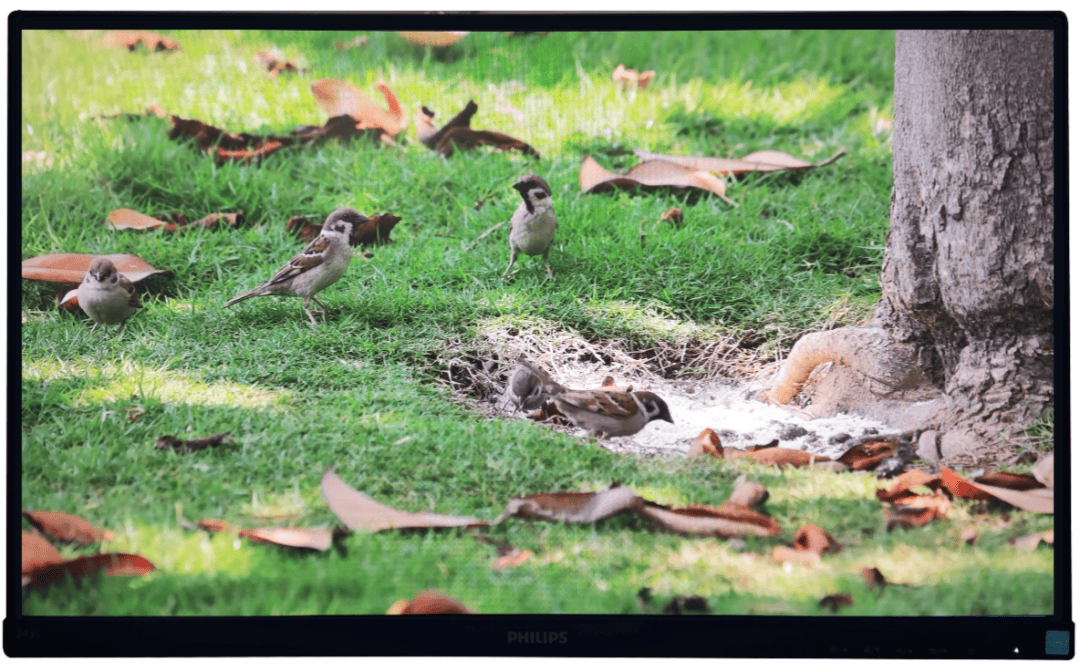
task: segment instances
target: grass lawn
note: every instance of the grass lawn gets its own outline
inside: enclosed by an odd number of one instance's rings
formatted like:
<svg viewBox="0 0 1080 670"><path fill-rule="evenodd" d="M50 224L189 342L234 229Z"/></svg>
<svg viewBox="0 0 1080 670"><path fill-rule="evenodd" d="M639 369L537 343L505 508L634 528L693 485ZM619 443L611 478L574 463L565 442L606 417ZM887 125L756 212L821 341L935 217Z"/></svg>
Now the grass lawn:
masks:
<svg viewBox="0 0 1080 670"><path fill-rule="evenodd" d="M354 33L162 32L183 45L179 53L97 49L75 31L23 33L22 151L45 154L22 164L22 258L57 252L134 254L174 274L117 335L57 310L47 285L22 282L22 507L73 512L115 533L101 550L140 553L159 568L148 577L87 580L26 593L23 613L37 615L231 615L384 613L393 601L435 588L484 613L636 613L638 590L648 586L660 604L677 595L704 595L713 614L818 614L822 595L850 591L855 601L838 615L1051 614L1053 552L1019 553L1007 541L1052 527L1053 518L1020 512L966 546L959 533L980 515L958 500L947 519L919 529L886 531L873 475L769 468L755 464L614 455L593 442L523 420L492 419L474 411L437 379L460 347L478 348L491 329L533 327L646 346L669 338L751 334L746 344L763 362L791 347L793 333L865 319L877 298L892 186L889 134L877 122L891 118L894 40L889 32L633 33L471 34L444 54L411 46L392 33L370 33L364 49L336 50ZM769 488L767 508L785 532L740 543L663 534L625 515L582 527L509 519L486 534L536 554L517 568L493 571L494 549L461 530L351 535L340 552L301 553L183 529L177 519L221 518L240 525L330 526L338 522L319 494L319 478L328 467L356 489L398 509L494 518L512 497L547 491L598 490L617 480L663 505L721 504L742 472ZM373 83L383 78L395 90L411 120L396 149L362 141L272 155L257 166L216 165L191 146L168 140L165 119L104 118L153 105L236 132L281 134L326 121L308 87L320 78L343 78L381 101ZM330 309L313 328L293 298L261 298L224 310L222 302L261 283L301 247L284 223L298 213L318 221L341 205L401 216L392 244L376 248L369 263L355 257L345 277L318 296ZM769 148L815 162L847 149L838 162L800 174L756 174L729 183L728 202L679 192L582 194L577 171L586 153L617 172L635 165L634 148L679 155L738 156ZM500 280L509 256L504 229L472 245L485 230L508 218L520 200L510 184L532 170L550 182L560 225L551 262L558 280L546 283L539 259L525 258L512 282ZM538 149L541 160L483 149L443 159L417 141L411 118L423 103L444 123L471 99L480 106L471 126L510 133ZM244 212L243 228L179 233L112 231L102 222L117 207L150 214ZM806 522L822 526L847 547L815 567L781 567L770 554ZM161 435L204 437L226 431L236 443L188 455L153 448ZM253 56L274 45L307 69L304 75L268 77ZM616 87L610 74L617 64L658 73L649 88L632 94ZM868 593L858 570L869 565L908 587ZM682 207L687 222L677 230L658 220L671 207Z"/></svg>

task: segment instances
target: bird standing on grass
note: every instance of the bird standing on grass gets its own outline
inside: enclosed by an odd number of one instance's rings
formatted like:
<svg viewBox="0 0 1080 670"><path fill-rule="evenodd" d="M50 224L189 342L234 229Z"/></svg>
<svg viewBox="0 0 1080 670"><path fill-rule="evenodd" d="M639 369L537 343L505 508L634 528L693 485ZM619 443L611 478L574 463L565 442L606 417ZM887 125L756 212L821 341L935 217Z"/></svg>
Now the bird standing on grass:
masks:
<svg viewBox="0 0 1080 670"><path fill-rule="evenodd" d="M90 267L79 286L76 293L79 307L95 322L91 333L100 325L121 324L121 330L127 320L142 306L136 295L133 283L118 271L112 261L104 257L95 257L91 263Z"/></svg>
<svg viewBox="0 0 1080 670"><path fill-rule="evenodd" d="M616 437L632 435L640 431L651 421L661 419L673 424L669 409L665 401L650 391L621 392L602 389L570 391L554 396L553 400L557 409L577 427L593 433L598 436Z"/></svg>
<svg viewBox="0 0 1080 670"><path fill-rule="evenodd" d="M360 224L369 219L352 208L341 208L331 213L324 223L319 235L279 270L264 284L225 303L226 307L253 297L267 295L295 296L303 298L302 307L313 325L317 322L307 305L313 300L325 310L326 306L314 296L341 278L345 273L353 253L350 238Z"/></svg>
<svg viewBox="0 0 1080 670"><path fill-rule="evenodd" d="M520 194L523 200L514 213L510 222L509 242L511 249L510 262L503 276L505 280L520 253L532 256L542 255L548 278L553 280L554 276L548 260L549 252L554 240L557 227L557 221L551 198L551 189L544 179L534 174L528 174L517 181L513 186Z"/></svg>

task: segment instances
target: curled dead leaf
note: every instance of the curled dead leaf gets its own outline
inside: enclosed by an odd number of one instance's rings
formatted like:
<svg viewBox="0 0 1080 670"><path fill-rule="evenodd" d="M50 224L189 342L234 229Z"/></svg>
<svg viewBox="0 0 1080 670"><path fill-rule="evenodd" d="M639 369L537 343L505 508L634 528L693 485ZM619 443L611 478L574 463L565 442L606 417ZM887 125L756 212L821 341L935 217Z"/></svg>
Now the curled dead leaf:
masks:
<svg viewBox="0 0 1080 670"><path fill-rule="evenodd" d="M139 555L124 553L111 553L80 557L63 562L43 564L23 574L23 586L42 587L63 581L69 575L77 579L91 576L104 572L108 577L125 576L139 576L147 574L156 569L152 562Z"/></svg>
<svg viewBox="0 0 1080 670"><path fill-rule="evenodd" d="M929 507L922 508L914 507L899 507L897 508L885 508L884 513L887 530L891 531L898 526L908 529L924 526L936 519L946 518L939 508Z"/></svg>
<svg viewBox="0 0 1080 670"><path fill-rule="evenodd" d="M661 216L661 220L673 224L676 228L680 228L684 219L683 211L679 208L675 207L668 210Z"/></svg>
<svg viewBox="0 0 1080 670"><path fill-rule="evenodd" d="M596 492L566 492L544 493L510 499L506 509L491 525L496 525L509 516L523 519L553 521L563 521L571 523L592 523L613 515L636 509L642 504L642 500L628 487L616 484L608 489Z"/></svg>
<svg viewBox="0 0 1080 670"><path fill-rule="evenodd" d="M44 538L34 533L22 532L22 539L21 562L22 563L21 572L25 575L45 565L62 562L64 559L58 550Z"/></svg>
<svg viewBox="0 0 1080 670"><path fill-rule="evenodd" d="M836 460L849 466L854 470L870 470L875 468L886 458L896 454L897 444L897 438L891 438L887 440L878 440L874 439L854 445Z"/></svg>
<svg viewBox="0 0 1080 670"><path fill-rule="evenodd" d="M824 596L819 602L819 608L827 608L836 613L842 607L849 606L853 606L854 602L853 598L850 594L844 593L837 593Z"/></svg>
<svg viewBox="0 0 1080 670"><path fill-rule="evenodd" d="M635 156L644 161L662 161L681 166L688 169L704 171L724 175L738 175L754 172L768 172L787 169L804 169L820 167L830 164L845 154L845 150L841 150L828 159L817 163L811 163L782 152L769 150L751 153L741 159L731 158L680 156L672 156L647 152L643 150L634 150Z"/></svg>
<svg viewBox="0 0 1080 670"><path fill-rule="evenodd" d="M23 516L39 531L55 539L86 545L114 538L112 533L98 528L77 515L54 511L35 511L23 510Z"/></svg>
<svg viewBox="0 0 1080 670"><path fill-rule="evenodd" d="M655 76L655 71L651 70L639 72L637 70L626 68L620 63L613 72L612 77L614 81L620 84L625 88L632 88L645 89Z"/></svg>
<svg viewBox="0 0 1080 670"><path fill-rule="evenodd" d="M438 48L443 48L455 44L468 34L468 31L398 31L397 34L408 42L420 46Z"/></svg>
<svg viewBox="0 0 1080 670"><path fill-rule="evenodd" d="M388 139L401 132L405 126L405 118L399 102L389 85L384 82L376 82L376 87L384 97L387 103L388 109L384 110L362 91L349 83L335 79L322 79L311 84L311 89L320 108L330 117L348 115L354 119L357 129L379 128Z"/></svg>
<svg viewBox="0 0 1080 670"><path fill-rule="evenodd" d="M875 567L862 568L861 573L868 590L878 589L883 590L889 583L881 572Z"/></svg>
<svg viewBox="0 0 1080 670"><path fill-rule="evenodd" d="M843 549L842 545L820 527L808 523L796 531L793 544L796 549L811 551L818 554L829 553L838 553Z"/></svg>
<svg viewBox="0 0 1080 670"><path fill-rule="evenodd" d="M726 503L718 507L700 505L683 508L672 508L645 500L645 504L635 509L637 514L655 523L665 530L687 535L726 537L745 536L753 536L766 537L778 535L781 531L779 523L773 518L765 514L741 505Z"/></svg>
<svg viewBox="0 0 1080 670"><path fill-rule="evenodd" d="M733 504L751 507L764 503L769 498L769 492L765 487L756 481L745 480L741 482L738 482L734 492L732 493L727 502Z"/></svg>
<svg viewBox="0 0 1080 670"><path fill-rule="evenodd" d="M751 458L762 464L779 466L805 467L817 462L825 462L831 460L820 456L810 454L804 451L777 447L770 447L739 454L739 457Z"/></svg>
<svg viewBox="0 0 1080 670"><path fill-rule="evenodd" d="M718 458L724 458L724 450L719 435L710 428L706 428L697 436L691 445L687 455L693 457L706 455Z"/></svg>
<svg viewBox="0 0 1080 670"><path fill-rule="evenodd" d="M22 261L22 278L72 286L76 286L81 283L93 260L98 255L88 254L78 254L60 253L40 256ZM113 262L118 271L134 283L138 283L150 276L158 274L172 278L173 272L166 270L158 270L140 258L125 254L110 254L103 256Z"/></svg>
<svg viewBox="0 0 1080 670"><path fill-rule="evenodd" d="M581 188L584 193L599 193L617 188L625 190L641 189L646 190L654 190L660 188L699 189L711 192L733 206L736 204L726 196L726 183L721 179L705 171L701 171L662 161L645 161L636 165L623 175L616 174L605 169L592 157L588 156L583 161L580 171Z"/></svg>
<svg viewBox="0 0 1080 670"><path fill-rule="evenodd" d="M386 613L392 615L400 614L405 615L428 614L472 614L473 612L463 604L451 598L436 591L423 591L410 601L396 601Z"/></svg>
<svg viewBox="0 0 1080 670"><path fill-rule="evenodd" d="M530 559L533 555L532 550L525 550L523 551L513 548L513 552L498 557L493 564L493 569L500 571L512 567L518 566Z"/></svg>
<svg viewBox="0 0 1080 670"><path fill-rule="evenodd" d="M346 485L332 470L328 469L323 475L320 486L321 492L334 514L351 530L374 532L391 529L418 529L464 527L468 528L485 527L490 525L473 517L444 515L431 513L413 513L401 511L379 503L362 493Z"/></svg>

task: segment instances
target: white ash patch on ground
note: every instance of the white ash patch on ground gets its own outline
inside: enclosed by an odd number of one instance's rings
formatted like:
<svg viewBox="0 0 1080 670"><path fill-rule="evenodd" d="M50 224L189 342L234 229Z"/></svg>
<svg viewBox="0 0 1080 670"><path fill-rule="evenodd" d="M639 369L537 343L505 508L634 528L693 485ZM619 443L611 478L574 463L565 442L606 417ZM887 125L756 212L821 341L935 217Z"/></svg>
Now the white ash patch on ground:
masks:
<svg viewBox="0 0 1080 670"><path fill-rule="evenodd" d="M843 454L848 439L893 432L885 425L864 417L845 414L832 417L810 419L795 407L771 405L754 400L762 387L760 383L735 386L716 381L664 380L650 374L646 380L620 374L619 366L593 365L565 365L550 371L558 382L575 389L599 388L606 376L612 376L617 385L633 385L633 390L648 390L658 394L668 405L675 425L659 420L651 422L641 431L630 437L599 439L600 444L614 452L644 455L685 455L693 441L704 429L711 428L718 433L724 447L742 449L779 440L778 447L802 450L833 459ZM585 432L571 427L571 432L585 436Z"/></svg>

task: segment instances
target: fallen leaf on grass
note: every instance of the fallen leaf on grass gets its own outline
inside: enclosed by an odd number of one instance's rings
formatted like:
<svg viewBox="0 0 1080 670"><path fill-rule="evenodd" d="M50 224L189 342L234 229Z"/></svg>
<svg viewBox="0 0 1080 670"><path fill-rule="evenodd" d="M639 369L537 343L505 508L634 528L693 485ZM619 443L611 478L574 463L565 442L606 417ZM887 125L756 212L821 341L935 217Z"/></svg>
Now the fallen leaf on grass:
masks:
<svg viewBox="0 0 1080 670"><path fill-rule="evenodd" d="M749 480L738 481L734 491L726 502L747 507L752 507L761 504L767 500L769 496L769 492L764 486L757 482Z"/></svg>
<svg viewBox="0 0 1080 670"><path fill-rule="evenodd" d="M93 260L98 255L88 254L59 253L40 256L22 261L22 278L75 286L81 283ZM113 262L118 271L134 283L138 283L150 276L158 274L172 278L173 272L166 270L158 270L140 258L125 254L110 254L103 256Z"/></svg>
<svg viewBox="0 0 1080 670"><path fill-rule="evenodd" d="M691 596L676 596L664 606L663 612L667 614L679 615L683 612L708 612L709 610L707 599L701 596L693 595Z"/></svg>
<svg viewBox="0 0 1080 670"><path fill-rule="evenodd" d="M723 175L738 175L754 172L768 172L787 169L804 169L820 167L830 164L845 154L843 149L828 159L817 163L811 163L794 157L783 152L768 150L751 153L741 159L733 158L674 156L647 152L643 150L635 150L634 154L643 161L661 161L681 166L688 169L717 173Z"/></svg>
<svg viewBox="0 0 1080 670"><path fill-rule="evenodd" d="M621 175L606 170L593 157L587 156L583 161L580 171L581 188L584 193L597 193L619 188L625 190L641 189L650 190L667 187L680 189L695 188L711 192L730 204L735 205L726 195L726 184L722 179L704 171L700 171L661 161L647 161L637 164L626 173Z"/></svg>
<svg viewBox="0 0 1080 670"><path fill-rule="evenodd" d="M894 437L888 440L873 440L854 445L836 460L847 465L854 470L870 470L875 468L886 458L896 454L897 441Z"/></svg>
<svg viewBox="0 0 1080 670"><path fill-rule="evenodd" d="M1017 549L1026 552L1033 552L1042 542L1052 546L1054 542L1054 531L1050 530L1045 532L1018 538L1009 543Z"/></svg>
<svg viewBox="0 0 1080 670"><path fill-rule="evenodd" d="M525 519L555 521L563 521L571 523L590 523L640 507L643 500L627 487L616 484L608 489L596 492L566 492L544 493L510 499L506 509L491 525L496 525L509 516Z"/></svg>
<svg viewBox="0 0 1080 670"><path fill-rule="evenodd" d="M828 608L833 612L837 612L841 607L848 606L853 606L854 602L853 598L850 594L844 593L837 593L824 596L819 602L819 608Z"/></svg>
<svg viewBox="0 0 1080 670"><path fill-rule="evenodd" d="M789 563L800 564L810 566L815 566L821 563L821 558L819 554L813 551L796 549L786 546L779 546L774 548L772 559L778 563Z"/></svg>
<svg viewBox="0 0 1080 670"><path fill-rule="evenodd" d="M44 565L58 563L64 560L58 550L45 539L34 533L23 532L21 558L22 566L21 571L24 575Z"/></svg>
<svg viewBox="0 0 1080 670"><path fill-rule="evenodd" d="M401 511L377 502L366 495L348 486L329 468L322 477L320 489L330 508L343 523L352 530L373 532L392 529L408 530L413 529L464 527L468 528L485 527L490 525L473 517L444 515L431 513L413 513Z"/></svg>
<svg viewBox="0 0 1080 670"><path fill-rule="evenodd" d="M688 452L688 456L693 457L707 455L719 458L724 458L724 450L718 434L710 428L705 428L695 439L692 443Z"/></svg>
<svg viewBox="0 0 1080 670"><path fill-rule="evenodd" d="M78 579L98 574L102 572L111 577L120 576L138 576L147 574L156 569L152 562L139 555L124 553L111 553L80 557L63 562L43 564L23 574L23 586L42 587L63 581L68 575Z"/></svg>
<svg viewBox="0 0 1080 670"><path fill-rule="evenodd" d="M246 528L234 526L225 521L216 519L203 519L198 522L198 527L210 533L233 533L240 537L254 542L292 548L310 549L320 551L325 551L330 549L335 539L345 534L341 531L322 528Z"/></svg>
<svg viewBox="0 0 1080 670"><path fill-rule="evenodd" d="M684 219L683 211L679 208L671 208L661 216L661 220L673 224L676 228L680 228Z"/></svg>
<svg viewBox="0 0 1080 670"><path fill-rule="evenodd" d="M513 552L501 556L494 561L493 565L493 569L499 571L520 565L533 556L533 552L529 550L520 551L515 546Z"/></svg>
<svg viewBox="0 0 1080 670"><path fill-rule="evenodd" d="M473 614L471 610L461 603L447 596L435 591L423 591L410 601L397 601L387 610L387 615L449 614Z"/></svg>
<svg viewBox="0 0 1080 670"><path fill-rule="evenodd" d="M181 453L189 453L212 447L216 447L227 441L231 441L230 436L226 433L219 434L205 438L186 440L180 439L172 435L168 435L157 438L155 445L156 449L171 450Z"/></svg>
<svg viewBox="0 0 1080 670"><path fill-rule="evenodd" d="M135 51L140 44L151 51L181 51L180 45L175 41L153 32L125 31L113 31L105 34L102 38L102 42L106 48L126 48L130 51Z"/></svg>
<svg viewBox="0 0 1080 670"><path fill-rule="evenodd" d="M54 511L35 511L23 510L23 516L39 531L55 539L87 545L105 540L112 540L114 535L110 532L100 529L78 516L66 513Z"/></svg>
<svg viewBox="0 0 1080 670"><path fill-rule="evenodd" d="M290 73L294 74L304 72L295 63L286 60L282 54L276 50L261 51L255 54L254 58L258 62L267 70L269 76L276 77L282 73Z"/></svg>
<svg viewBox="0 0 1080 670"><path fill-rule="evenodd" d="M936 519L944 519L945 515L939 508L929 507L924 508L910 507L900 507L898 508L885 508L884 515L887 531L891 531L897 526L908 529L924 526Z"/></svg>
<svg viewBox="0 0 1080 670"><path fill-rule="evenodd" d="M826 462L831 460L820 456L810 454L804 451L777 447L772 447L736 454L736 458L749 458L766 465L804 467L819 462Z"/></svg>
<svg viewBox="0 0 1080 670"><path fill-rule="evenodd" d="M1053 498L1053 489L1041 488L1020 491L968 481L949 469L941 468L941 475L942 483L949 492L959 498L970 500L986 500L992 498L996 498L1022 510L1053 514L1054 509Z"/></svg>
<svg viewBox="0 0 1080 670"><path fill-rule="evenodd" d="M311 84L311 89L320 108L330 117L349 115L355 120L357 129L377 128L381 130L387 141L406 127L404 113L396 96L386 82L378 82L374 85L382 94L387 102L388 110L384 110L362 91L349 83L335 79L322 79Z"/></svg>
<svg viewBox="0 0 1080 670"><path fill-rule="evenodd" d="M808 523L796 531L793 544L796 549L811 551L818 554L829 553L839 553L842 549L842 545L820 527Z"/></svg>
<svg viewBox="0 0 1080 670"><path fill-rule="evenodd" d="M455 147L465 150L471 150L483 145L492 146L502 151L515 150L521 151L524 155L539 158L539 152L523 141L500 132L485 130L477 130L470 127L471 119L478 109L474 100L469 100L465 107L441 128L435 132L432 123L435 114L428 107L423 107L418 118L418 135L423 143L441 155L448 158L453 154Z"/></svg>
<svg viewBox="0 0 1080 670"><path fill-rule="evenodd" d="M1044 456L1032 467L1031 474L1040 482L1048 488L1054 489L1054 453L1050 452L1048 455Z"/></svg>
<svg viewBox="0 0 1080 670"><path fill-rule="evenodd" d="M443 48L455 44L468 34L468 31L397 31L398 35L407 41L413 44L426 47Z"/></svg>
<svg viewBox="0 0 1080 670"><path fill-rule="evenodd" d="M665 530L688 535L725 537L742 536L768 537L778 535L781 531L781 527L775 519L768 515L737 504L725 503L718 507L700 505L683 508L672 508L645 500L643 505L634 510L637 514L656 523Z"/></svg>
<svg viewBox="0 0 1080 670"><path fill-rule="evenodd" d="M861 573L869 591L876 588L880 591L884 589L889 583L881 572L875 567L862 568Z"/></svg>
<svg viewBox="0 0 1080 670"><path fill-rule="evenodd" d="M651 70L639 72L637 70L626 68L620 63L614 70L612 76L613 80L620 84L625 88L632 88L645 89L655 76L655 71Z"/></svg>
<svg viewBox="0 0 1080 670"><path fill-rule="evenodd" d="M1009 489L1019 491L1041 488L1045 486L1037 480L1033 475L1008 472L1004 471L991 471L981 476L974 478L975 483Z"/></svg>

